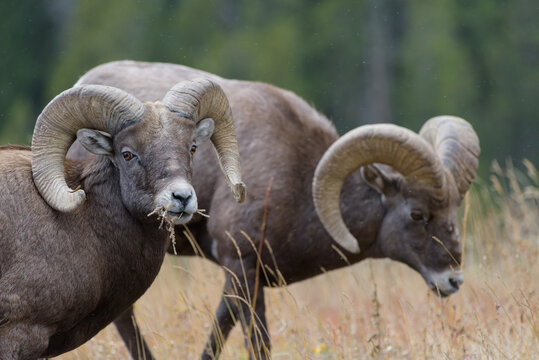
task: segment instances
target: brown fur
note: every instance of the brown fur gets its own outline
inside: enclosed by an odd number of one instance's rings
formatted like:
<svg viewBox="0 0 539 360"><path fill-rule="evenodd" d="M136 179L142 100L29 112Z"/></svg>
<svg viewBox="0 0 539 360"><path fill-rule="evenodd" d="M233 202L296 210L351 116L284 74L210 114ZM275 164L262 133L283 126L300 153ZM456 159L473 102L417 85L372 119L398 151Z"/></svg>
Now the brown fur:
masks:
<svg viewBox="0 0 539 360"><path fill-rule="evenodd" d="M160 229L155 217L146 216L155 208L154 199L158 193L178 180L189 183L191 179L191 157L189 150L194 140L195 128L193 122L163 111L163 105L155 105L160 109L158 117L150 110L155 106L147 103L146 115L142 120L119 131L114 138L105 138L114 150L106 156L87 156L81 160L66 160L66 180L70 186L80 185L86 191L87 201L71 214L54 211L41 197L33 183L30 148L14 145L0 147L0 359L34 359L58 355L83 344L126 310L148 288L160 269L169 241L168 232ZM139 157L130 163L124 160L121 153L126 146Z"/></svg>
<svg viewBox="0 0 539 360"><path fill-rule="evenodd" d="M225 79L197 70L178 65L122 61L102 65L90 71L80 79L79 84L101 84L119 87L147 100L159 99L170 85L178 81L203 76L211 77L222 86L229 99L234 115L245 182L249 190L244 206L236 206L229 197L226 184L218 175L218 163L210 157L210 146L201 146L195 158L193 183L198 194L200 207L207 209L211 218L197 218L189 225L205 257L229 269L243 280L242 263L246 273L248 288L243 290L253 298L257 258L252 246L241 233L246 232L258 246L265 207L265 197L269 182L274 181L269 196L267 223L264 239L271 245L277 265L265 245L261 254L262 262L276 273L280 271L286 283L303 280L325 271L342 267L369 257L389 257L407 264L424 275L429 271L438 271L452 265L458 267L440 244L433 241L431 236L436 235L460 262L460 248L458 232L445 230L456 226L456 212L459 201L453 200L447 207L439 208L432 205L427 194L412 188L397 174L380 170L385 175L383 195L356 172L345 183L341 198L341 206L345 222L359 242L362 250L361 254L352 254L340 249L347 259L343 259L334 247L340 248L329 236L318 219L313 203L311 186L315 169L324 152L338 137L334 127L326 118L293 93L266 84ZM244 305L229 301L223 297L216 313L217 323L226 339L241 311L247 322L242 324L246 330L251 319L251 311ZM263 331L252 336L256 358L265 358L270 345L268 335ZM256 293L257 301L255 309L258 329L266 329L264 295L261 285ZM246 285L235 283L233 276L227 272L223 295L239 291ZM220 353L220 347L212 334L202 358L207 359ZM418 207L428 215L423 223L410 219L410 211ZM185 238L179 241L179 254L195 254L189 243ZM261 276L262 286L282 285L281 279L270 275L269 283ZM228 231L237 242L242 256L238 256L236 248L227 235Z"/></svg>

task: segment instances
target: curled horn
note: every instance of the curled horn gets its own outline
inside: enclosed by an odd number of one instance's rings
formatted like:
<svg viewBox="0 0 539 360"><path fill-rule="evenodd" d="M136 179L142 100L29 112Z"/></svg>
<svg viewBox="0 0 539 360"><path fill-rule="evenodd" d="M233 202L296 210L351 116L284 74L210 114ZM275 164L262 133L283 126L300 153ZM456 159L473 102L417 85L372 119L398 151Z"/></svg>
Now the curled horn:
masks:
<svg viewBox="0 0 539 360"><path fill-rule="evenodd" d="M459 192L460 200L462 199L468 190L475 176L478 167L480 151L479 140L472 126L466 121L460 118L452 116L438 116L427 121L420 130L420 136L430 143L439 157L442 164L452 176Z"/></svg>
<svg viewBox="0 0 539 360"><path fill-rule="evenodd" d="M344 223L340 209L340 193L344 182L351 173L363 166L374 163L382 163L391 166L402 174L407 181L428 192L435 200L444 201L446 194L446 180L444 170L432 148L425 140L415 133L407 129L391 124L377 124L363 126L355 129L342 136L325 152L316 169L313 182L313 198L317 212L322 223L328 232L337 243L350 252L356 253L360 251L357 239L350 232Z"/></svg>
<svg viewBox="0 0 539 360"><path fill-rule="evenodd" d="M165 96L162 102L172 111L187 119L191 119L196 123L206 118L212 118L215 123L215 129L211 139L218 156L219 162L227 182L237 202L244 202L246 189L241 177L241 171L239 153L231 109L227 98L221 87L213 81L206 79L196 79L176 84Z"/></svg>
<svg viewBox="0 0 539 360"><path fill-rule="evenodd" d="M82 128L90 128L115 134L129 123L139 122L145 111L144 105L137 99L131 95L119 89L111 87L98 85L85 85L66 90L54 98L45 108L38 118L34 131L32 141L32 171L35 184L38 190L47 203L53 208L59 211L68 212L75 210L85 201L86 197L84 190L73 190L68 187L64 175L64 161L67 150L76 138L76 132Z"/></svg>

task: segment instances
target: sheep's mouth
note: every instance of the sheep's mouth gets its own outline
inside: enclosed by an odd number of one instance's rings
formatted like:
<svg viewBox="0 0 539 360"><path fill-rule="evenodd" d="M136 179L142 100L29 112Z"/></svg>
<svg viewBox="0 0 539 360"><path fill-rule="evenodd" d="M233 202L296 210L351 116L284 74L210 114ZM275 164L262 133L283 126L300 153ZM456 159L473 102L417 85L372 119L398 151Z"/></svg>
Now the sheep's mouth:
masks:
<svg viewBox="0 0 539 360"><path fill-rule="evenodd" d="M167 214L163 214L163 216L167 217L168 220L175 225L178 225L183 224L187 222L192 218L193 214L193 213L182 211L178 212L170 211L169 211L165 213Z"/></svg>
<svg viewBox="0 0 539 360"><path fill-rule="evenodd" d="M185 211L173 211L163 206L158 206L147 216L157 215L157 219L161 222L160 228L164 222L171 226L184 224L188 222L192 218L193 214L192 212Z"/></svg>

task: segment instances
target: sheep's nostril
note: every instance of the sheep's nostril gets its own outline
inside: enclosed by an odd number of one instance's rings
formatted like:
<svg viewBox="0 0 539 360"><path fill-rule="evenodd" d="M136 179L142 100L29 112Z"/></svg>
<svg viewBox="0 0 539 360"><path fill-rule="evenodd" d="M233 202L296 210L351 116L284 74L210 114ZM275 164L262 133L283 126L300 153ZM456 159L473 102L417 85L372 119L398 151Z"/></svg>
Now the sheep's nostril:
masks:
<svg viewBox="0 0 539 360"><path fill-rule="evenodd" d="M449 281L450 283L454 288L459 289L460 285L462 284L462 280L454 278L450 278Z"/></svg>
<svg viewBox="0 0 539 360"><path fill-rule="evenodd" d="M185 194L187 193L183 193L173 192L173 197L179 201L184 206L186 206L189 201L192 197L192 195L191 193Z"/></svg>

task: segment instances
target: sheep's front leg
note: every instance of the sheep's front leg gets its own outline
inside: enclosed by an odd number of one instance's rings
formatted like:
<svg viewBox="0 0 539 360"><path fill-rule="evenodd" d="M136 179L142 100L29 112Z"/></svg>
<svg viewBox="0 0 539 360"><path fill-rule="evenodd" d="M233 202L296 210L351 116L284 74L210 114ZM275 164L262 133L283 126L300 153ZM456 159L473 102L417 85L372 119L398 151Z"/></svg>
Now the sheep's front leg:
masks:
<svg viewBox="0 0 539 360"><path fill-rule="evenodd" d="M265 312L265 304L263 288L261 284L259 284L257 291L254 291L255 276L254 267L252 272L246 268L247 283L248 289L245 289L246 285L243 275L239 271L235 276L225 271L226 279L222 297L217 309L212 333L202 355L202 360L218 359L228 336L237 321L241 322L250 359L270 359L270 341L266 323ZM256 302L253 308L253 302L256 297Z"/></svg>
<svg viewBox="0 0 539 360"><path fill-rule="evenodd" d="M113 321L121 337L129 351L133 359L138 359L153 360L154 358L145 341L142 335L139 331L139 327L133 312L133 307L131 306Z"/></svg>
<svg viewBox="0 0 539 360"><path fill-rule="evenodd" d="M34 325L27 313L28 308L19 295L11 294L6 290L6 286L0 282L0 359L4 360L19 359L37 359L47 349L50 331L46 328L38 325Z"/></svg>
<svg viewBox="0 0 539 360"><path fill-rule="evenodd" d="M260 285L257 290L256 299L256 303L253 307L252 301L254 300L254 292L251 293L251 304L248 305L242 302L242 307L243 319L241 319L242 328L245 338L246 345L251 359L271 359L270 349L271 345L265 315L265 303L263 287Z"/></svg>
<svg viewBox="0 0 539 360"><path fill-rule="evenodd" d="M0 328L0 359L5 360L27 360L40 358L43 353L47 350L49 335L48 337L49 330L43 326L31 325L24 323L4 323Z"/></svg>
<svg viewBox="0 0 539 360"><path fill-rule="evenodd" d="M233 301L227 296L230 289L230 284L231 282L229 273L227 274L224 288L221 300L217 308L213 325L213 329L202 355L202 360L208 360L217 359L220 355L230 331L233 329L238 317L238 308L235 301Z"/></svg>

